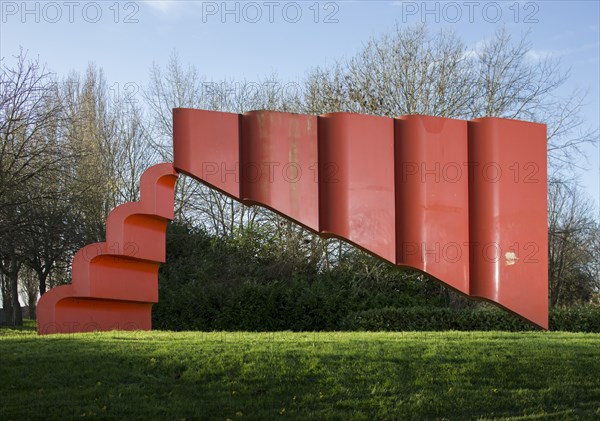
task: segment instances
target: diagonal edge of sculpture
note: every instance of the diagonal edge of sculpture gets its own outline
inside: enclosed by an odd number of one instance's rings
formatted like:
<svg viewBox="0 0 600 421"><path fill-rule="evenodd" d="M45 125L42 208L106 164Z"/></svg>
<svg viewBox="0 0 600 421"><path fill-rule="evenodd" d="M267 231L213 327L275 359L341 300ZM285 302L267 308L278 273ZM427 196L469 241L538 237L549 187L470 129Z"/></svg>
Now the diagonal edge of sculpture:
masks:
<svg viewBox="0 0 600 421"><path fill-rule="evenodd" d="M498 118L482 118L469 121L416 115L389 118L348 113L335 113L317 116L267 111L255 111L239 114L190 109L173 110L174 163L152 167L142 176L142 201L117 207L107 219L107 242L85 247L76 254L73 264L73 285L55 288L41 298L38 313L38 333L120 329L150 329L151 305L157 301L157 270L164 257L165 224L173 215L173 187L179 171L248 205L262 205L320 235L338 237L394 265L418 269L466 296L490 301L541 328L548 329L546 125Z"/></svg>

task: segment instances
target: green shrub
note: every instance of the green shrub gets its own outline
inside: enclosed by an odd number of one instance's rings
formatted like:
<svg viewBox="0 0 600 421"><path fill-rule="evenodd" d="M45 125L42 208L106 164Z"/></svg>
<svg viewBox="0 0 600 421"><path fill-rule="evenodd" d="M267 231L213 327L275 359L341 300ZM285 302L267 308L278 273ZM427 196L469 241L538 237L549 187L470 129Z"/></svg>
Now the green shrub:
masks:
<svg viewBox="0 0 600 421"><path fill-rule="evenodd" d="M446 308L417 307L409 308L387 307L356 312L347 316L340 326L345 330L396 331L420 331L460 330L467 331L471 330L484 331L498 330L507 331L530 331L536 329L515 315L501 309L489 306L476 307L478 308L457 310ZM600 332L600 308L588 307L577 308L555 309L551 310L549 316L550 330L556 330L576 332Z"/></svg>
<svg viewBox="0 0 600 421"><path fill-rule="evenodd" d="M491 330L520 331L536 329L515 315L487 304L460 310L448 308L441 296L437 285L417 278L414 273L398 270L394 266L379 265L377 276L367 276L362 268L374 265L371 257L364 254L357 254L329 272L322 273L306 262L286 261L284 256L268 244L263 231L245 232L243 236L224 238L212 236L201 230L174 224L169 226L167 234L167 263L161 266L159 274L159 303L153 308L153 326L158 329L176 330L313 331L351 330L429 331L450 330ZM573 309L555 309L550 314L550 330L600 332L600 309L589 307Z"/></svg>
<svg viewBox="0 0 600 421"><path fill-rule="evenodd" d="M569 308L558 308L551 310L549 318L550 326L550 330L560 331L581 332L600 333L600 308L588 306L587 307Z"/></svg>

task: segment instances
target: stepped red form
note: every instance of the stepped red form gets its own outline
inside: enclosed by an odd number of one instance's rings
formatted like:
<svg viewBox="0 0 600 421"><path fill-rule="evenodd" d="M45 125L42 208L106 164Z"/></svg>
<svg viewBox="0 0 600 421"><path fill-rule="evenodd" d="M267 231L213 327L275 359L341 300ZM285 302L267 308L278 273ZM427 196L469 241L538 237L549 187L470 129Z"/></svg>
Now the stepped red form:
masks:
<svg viewBox="0 0 600 421"><path fill-rule="evenodd" d="M487 117L470 121L413 115L393 119L342 112L316 116L264 111L236 114L190 109L174 109L174 168L248 205L261 204L322 236L340 238L394 265L417 269L467 296L488 300L547 330L548 325L546 128L541 124ZM141 202L119 206L107 219L107 242L85 247L75 257L73 264L73 285L55 288L41 298L38 311L38 333L120 329L150 329L151 304L157 301L157 268L164 259L164 229L173 212L173 187L177 175L169 163L150 168L143 176Z"/></svg>
<svg viewBox="0 0 600 421"><path fill-rule="evenodd" d="M72 265L72 284L53 288L41 297L37 307L38 334L63 333L115 330L151 330L151 304L158 301L158 270L160 263L165 261L165 233L167 222L173 218L174 200L174 186L178 175L171 164L158 164L145 171L141 179L139 202L127 203L113 209L107 218L106 229L106 242L91 244L81 249L75 254Z"/></svg>

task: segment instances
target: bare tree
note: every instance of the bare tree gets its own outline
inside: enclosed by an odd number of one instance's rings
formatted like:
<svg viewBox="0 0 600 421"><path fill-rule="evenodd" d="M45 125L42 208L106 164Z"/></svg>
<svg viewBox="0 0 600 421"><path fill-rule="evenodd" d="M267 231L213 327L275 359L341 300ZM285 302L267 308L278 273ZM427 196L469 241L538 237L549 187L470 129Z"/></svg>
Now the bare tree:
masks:
<svg viewBox="0 0 600 421"><path fill-rule="evenodd" d="M400 28L379 38L373 38L353 57L328 68L317 68L310 71L306 79L304 111L317 114L338 111L348 111L393 117L408 114L418 114L467 119L490 116L542 122L548 124L548 142L549 162L553 168L573 167L576 157L581 158L581 146L597 141L597 130L586 128L580 112L585 97L579 90L564 98L557 94L570 75L561 70L561 63L551 57L535 60L530 59L531 44L526 34L515 42L505 29L498 30L491 39L479 43L473 48L469 48L451 31L443 30L431 36L424 24L415 27Z"/></svg>
<svg viewBox="0 0 600 421"><path fill-rule="evenodd" d="M473 84L475 100L469 117L491 116L540 122L547 125L549 163L551 171L560 178L565 176L565 171L578 167L575 163L583 158L582 147L587 144L597 143L598 128L587 128L580 112L585 100L585 94L579 90L575 90L565 97L559 95L559 90L569 80L569 71L563 71L560 61L549 56L538 59L530 59L531 43L526 35L514 43L505 29L501 29L489 40L479 45L472 54L475 60L474 65L478 70Z"/></svg>
<svg viewBox="0 0 600 421"><path fill-rule="evenodd" d="M552 306L556 306L585 303L591 300L594 292L598 292L600 287L600 273L598 265L600 229L598 222L593 219L591 202L582 198L581 193L576 186L559 182L552 182L549 186L549 274L550 302Z"/></svg>
<svg viewBox="0 0 600 421"><path fill-rule="evenodd" d="M142 173L150 166L159 162L160 158L156 150L148 140L144 123L144 117L137 102L131 102L125 98L115 105L117 116L117 135L113 142L113 177L116 183L117 191L116 200L121 203L129 201L139 200L139 185Z"/></svg>
<svg viewBox="0 0 600 421"><path fill-rule="evenodd" d="M428 33L426 25L404 29L397 27L394 31L379 38L373 38L353 57L330 68L317 68L309 72L306 82L305 111L313 113L322 113L340 111L348 111L393 117L408 114L423 114L457 118L467 116L474 100L472 85L474 72L467 48L458 37L451 32L441 32L432 38Z"/></svg>
<svg viewBox="0 0 600 421"><path fill-rule="evenodd" d="M274 75L258 82L246 81L209 81L193 66L183 67L176 53L172 53L164 69L156 64L152 66L150 73L150 84L144 91L144 97L151 111L151 129L147 134L164 160L172 160L172 108L183 107L241 113L255 109L282 109L281 84ZM263 218L264 212L255 208L250 208L224 195L184 177L178 184L176 192L176 218L201 224L208 230L221 235L231 235L254 224L258 218ZM295 104L298 100L298 96L294 96Z"/></svg>
<svg viewBox="0 0 600 421"><path fill-rule="evenodd" d="M136 200L139 194L139 180L143 171L157 160L154 150L147 144L141 110L131 99L111 95L101 69L91 64L83 77L74 72L60 83L36 61L27 62L22 52L15 68L3 67L1 77L2 120L0 124L1 155L0 188L0 266L4 306L11 310L12 317L8 322L20 324L17 281L21 269L30 267L37 276L37 288L42 295L46 290L53 270L66 267L74 252L86 243L104 240L106 215L116 206L126 201Z"/></svg>
<svg viewBox="0 0 600 421"><path fill-rule="evenodd" d="M60 114L60 104L56 103L54 94L55 84L51 74L37 60L29 61L22 50L13 69L3 64L0 73L0 139L2 143L0 147L0 186L1 208L17 205L21 200L33 200L35 197L15 197L12 192L29 181L44 178L49 171L54 171L60 156L57 145L42 134L51 130L57 125L57 118Z"/></svg>
<svg viewBox="0 0 600 421"><path fill-rule="evenodd" d="M32 269L25 266L19 273L19 291L24 301L27 305L29 318L36 321L36 306L39 293L38 282L35 272Z"/></svg>
<svg viewBox="0 0 600 421"><path fill-rule="evenodd" d="M70 149L76 152L79 158L76 163L69 168L71 184L69 188L79 196L71 198L80 206L83 220L87 227L91 241L101 241L104 236L104 226L107 215L116 206L124 202L137 200L139 193L139 180L144 170L159 160L156 151L148 141L141 109L135 98L112 95L103 74L102 69L90 64L84 76L73 73L61 83L63 100L66 111L65 135Z"/></svg>
<svg viewBox="0 0 600 421"><path fill-rule="evenodd" d="M56 137L52 136L60 122L61 114L61 104L56 99L56 84L51 74L36 60L28 60L25 54L22 50L16 58L16 63L14 67L3 65L0 72L0 268L2 275L2 283L3 303L8 312L7 323L15 325L23 324L18 296L18 274L25 260L23 253L24 243L24 231L31 223L28 210L37 206L43 206L43 202L48 198L48 192L35 187L53 180L61 170L66 155L63 146Z"/></svg>
<svg viewBox="0 0 600 421"><path fill-rule="evenodd" d="M526 34L515 42L505 29L500 29L490 38L469 49L452 31L443 30L432 36L424 25L396 29L378 38L373 38L354 56L327 68L316 68L309 72L305 82L304 112L319 114L340 111L346 111L393 117L408 114L420 114L467 119L489 116L528 120L546 123L548 128L548 147L551 181L573 184L572 170L583 157L581 146L597 141L597 129L586 128L580 112L585 97L579 90L564 98L559 95L559 89L563 87L569 76L568 72L562 72L560 62L550 57L532 61L530 53L531 45ZM591 208L571 201L570 210L575 212L574 220L567 224L567 238L560 239L555 221L550 220L551 247L553 251L550 261L551 282L555 303L561 302L565 284L576 284L575 280L565 278L565 264L579 265L578 280L589 269L589 254L582 253L580 238L573 235L573 230L578 231L582 224L589 230ZM551 215L565 219L565 209L551 210ZM573 247L578 251L572 253L568 247Z"/></svg>
<svg viewBox="0 0 600 421"><path fill-rule="evenodd" d="M302 111L302 94L300 85L292 82L284 83L274 74L257 81L236 81L232 80L208 81L195 66L183 67L175 53L173 53L164 69L156 64L151 67L151 81L144 94L153 116L150 135L166 160L171 158L172 142L172 109L178 107L188 107L238 113L259 109L295 112ZM202 225L204 229L217 235L231 238L258 235L263 248L267 248L280 257L286 255L279 262L285 261L286 265L269 268L268 273L282 273L299 266L301 262L322 262L323 243L320 239L301 227L290 223L275 213L259 207L248 207L216 191L186 178L179 180L176 196L176 218L193 225ZM270 234L262 235L267 230Z"/></svg>

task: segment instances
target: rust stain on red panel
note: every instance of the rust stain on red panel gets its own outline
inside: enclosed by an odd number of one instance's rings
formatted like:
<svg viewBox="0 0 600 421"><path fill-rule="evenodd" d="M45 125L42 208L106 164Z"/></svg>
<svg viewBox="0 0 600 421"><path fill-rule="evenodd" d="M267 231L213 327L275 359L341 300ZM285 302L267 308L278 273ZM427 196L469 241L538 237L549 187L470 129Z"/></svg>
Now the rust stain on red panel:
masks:
<svg viewBox="0 0 600 421"><path fill-rule="evenodd" d="M313 116L269 111L252 111L241 116L241 157L242 199L247 204L257 203L270 208L313 230L318 230L318 176L317 117Z"/></svg>
<svg viewBox="0 0 600 421"><path fill-rule="evenodd" d="M178 163L177 169L200 180L204 183L221 191L233 197L240 198L240 176L239 172L240 152L239 134L240 126L240 115L236 114L192 109L173 109L173 138L178 140L179 147L174 148L174 162Z"/></svg>

